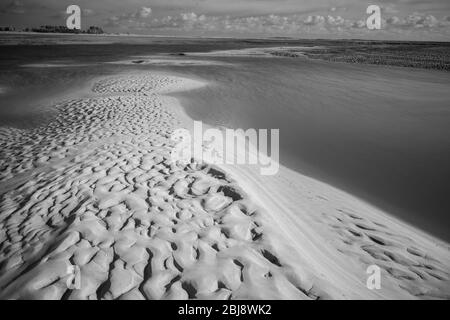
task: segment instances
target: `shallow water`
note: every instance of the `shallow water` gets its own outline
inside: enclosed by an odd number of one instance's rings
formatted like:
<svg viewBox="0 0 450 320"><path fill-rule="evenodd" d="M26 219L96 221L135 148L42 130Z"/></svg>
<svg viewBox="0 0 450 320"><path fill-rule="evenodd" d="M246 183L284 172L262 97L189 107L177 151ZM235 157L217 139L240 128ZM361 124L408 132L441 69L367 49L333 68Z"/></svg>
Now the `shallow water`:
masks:
<svg viewBox="0 0 450 320"><path fill-rule="evenodd" d="M37 124L39 117L49 120L52 115L50 96L64 97L96 76L139 70L171 71L182 75L193 76L212 81L212 86L192 92L176 94L194 119L235 128L280 128L281 163L347 191L443 239L450 240L450 206L447 183L450 179L450 92L448 88L450 73L435 71L361 65L340 64L292 58L246 58L240 57L200 58L226 62L222 65L192 66L112 65L104 62L126 59L132 56L166 52L201 51L242 47L243 43L178 43L174 39L172 43L145 45L123 45L11 46L2 48L0 86L7 89L0 97L0 125L28 126ZM47 64L46 68L24 64Z"/></svg>
<svg viewBox="0 0 450 320"><path fill-rule="evenodd" d="M211 123L234 127L255 128L280 128L281 162L301 172L327 182L351 193L417 226L443 238L450 239L449 220L448 183L450 176L450 93L448 89L450 74L441 72L370 66L341 64L295 59L240 59L238 68L222 68L191 72L215 82L218 86L182 95L189 98L184 102L193 118L206 119Z"/></svg>

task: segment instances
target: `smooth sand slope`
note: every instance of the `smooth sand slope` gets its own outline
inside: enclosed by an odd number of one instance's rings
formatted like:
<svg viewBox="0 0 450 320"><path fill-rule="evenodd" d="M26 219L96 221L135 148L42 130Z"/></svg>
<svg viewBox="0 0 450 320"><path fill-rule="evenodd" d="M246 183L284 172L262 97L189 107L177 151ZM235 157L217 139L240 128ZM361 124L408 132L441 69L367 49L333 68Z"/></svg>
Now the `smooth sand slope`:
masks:
<svg viewBox="0 0 450 320"><path fill-rule="evenodd" d="M450 252L448 246L397 221L345 193L284 168L277 177L261 177L257 168L228 166L218 167L193 161L189 166L170 162L173 129L192 126L176 99L163 95L169 92L191 89L206 85L197 81L166 75L145 73L104 78L94 85L92 98L59 103L57 117L49 124L30 130L0 128L0 298L55 299L236 299L413 298L450 298ZM366 288L366 267L377 263L382 269L382 289L374 292ZM80 268L80 289L69 286L76 266Z"/></svg>

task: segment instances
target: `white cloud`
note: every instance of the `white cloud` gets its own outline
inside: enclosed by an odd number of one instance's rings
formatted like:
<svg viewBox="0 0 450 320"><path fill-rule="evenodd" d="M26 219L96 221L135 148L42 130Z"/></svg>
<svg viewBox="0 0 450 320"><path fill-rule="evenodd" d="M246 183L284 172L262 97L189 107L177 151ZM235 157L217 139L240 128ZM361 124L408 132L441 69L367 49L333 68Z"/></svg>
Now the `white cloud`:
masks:
<svg viewBox="0 0 450 320"><path fill-rule="evenodd" d="M268 36L281 36L319 35L344 37L348 36L357 37L371 36L379 34L387 34L391 31L398 35L411 31L418 30L427 31L439 29L442 34L448 34L450 30L450 21L445 18L439 19L432 15L424 15L414 14L402 18L395 16L383 18L382 31L369 31L366 26L366 17L363 13L359 19L351 19L338 15L301 15L297 14L287 15L278 15L274 14L259 16L235 17L227 15L222 16L199 14L192 11L178 14L152 18L145 21L135 22L135 27L139 30L152 30L155 34L163 31L167 32L186 33L193 35L198 34L261 35Z"/></svg>
<svg viewBox="0 0 450 320"><path fill-rule="evenodd" d="M309 16L302 22L306 25L317 25L322 24L325 22L325 18L323 16L319 15L315 15L311 16L311 15Z"/></svg>
<svg viewBox="0 0 450 320"><path fill-rule="evenodd" d="M367 24L365 20L357 20L359 21L354 21L351 25L352 28L360 29L368 27L367 26Z"/></svg>
<svg viewBox="0 0 450 320"><path fill-rule="evenodd" d="M136 15L141 18L147 18L151 15L152 11L153 10L149 7L141 7L137 12L137 14Z"/></svg>
<svg viewBox="0 0 450 320"><path fill-rule="evenodd" d="M326 19L328 25L333 26L344 26L345 22L345 20L341 17L339 16L335 17L328 15Z"/></svg>
<svg viewBox="0 0 450 320"><path fill-rule="evenodd" d="M152 9L149 7L142 7L137 10L133 12L125 13L120 15L116 15L108 18L107 21L106 26L114 26L119 27L122 25L125 27L131 25L142 25L142 22L138 21L141 19L146 19L150 17L152 13Z"/></svg>
<svg viewBox="0 0 450 320"><path fill-rule="evenodd" d="M400 18L396 16L393 16L386 19L386 23L388 27L403 28L424 29L444 27L448 25L445 18L440 21L435 16L431 15L422 15L418 13L413 14L408 16L404 18Z"/></svg>
<svg viewBox="0 0 450 320"><path fill-rule="evenodd" d="M366 21L367 17L364 6L355 5L356 0L344 0L338 3L321 0L304 0L308 5L300 5L300 0L279 0L279 6L272 0L242 0L242 13L234 10L239 7L238 0L170 0L155 0L149 1L135 0L141 5L134 10L126 11L127 6L123 3L109 14L101 11L97 4L92 6L95 12L83 12L87 16L95 15L104 21L105 30L112 32L122 31L141 33L184 35L221 35L304 36L313 35L331 37L344 37L348 35L356 37L368 37L392 34L399 38L403 35L417 30L418 34L423 31L444 35L450 33L449 22L442 15L450 16L449 11L443 11L439 13L409 9L405 11L405 4L414 2L414 7L419 0L380 0L383 20L381 31L369 31L366 27ZM272 13L247 12L259 2L265 9L273 8ZM191 6L194 2L199 4L195 7ZM413 9L412 4L407 5ZM413 13L415 10L421 14Z"/></svg>

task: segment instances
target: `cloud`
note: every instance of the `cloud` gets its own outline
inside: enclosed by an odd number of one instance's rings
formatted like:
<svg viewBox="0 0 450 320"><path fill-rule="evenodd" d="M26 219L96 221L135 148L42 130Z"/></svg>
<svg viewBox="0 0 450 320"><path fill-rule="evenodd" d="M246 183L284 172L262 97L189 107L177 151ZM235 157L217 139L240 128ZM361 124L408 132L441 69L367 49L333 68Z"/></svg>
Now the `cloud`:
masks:
<svg viewBox="0 0 450 320"><path fill-rule="evenodd" d="M126 13L119 15L117 15L107 18L106 26L116 26L120 27L122 25L121 24L129 26L130 25L142 25L142 23L138 20L142 19L146 19L150 17L152 13L152 9L149 7L142 7L137 10L133 12Z"/></svg>
<svg viewBox="0 0 450 320"><path fill-rule="evenodd" d="M149 7L141 7L135 14L135 16L142 18L147 18L151 15L152 11L153 10Z"/></svg>
<svg viewBox="0 0 450 320"><path fill-rule="evenodd" d="M319 15L314 15L312 16L310 15L302 22L306 25L317 25L322 24L325 22L325 18L323 16Z"/></svg>
<svg viewBox="0 0 450 320"><path fill-rule="evenodd" d="M92 24L100 25L110 32L151 33L149 34L232 36L238 35L279 36L308 36L344 37L348 35L355 37L366 37L390 35L400 38L407 34L411 35L416 34L423 39L430 39L422 34L435 35L441 39L450 34L450 2L446 0L378 0L382 13L382 31L367 31L366 24L367 15L365 11L367 4L362 4L360 0L226 0L130 0L122 1L100 0L77 0L82 10L82 16ZM32 26L47 23L49 18L60 19L67 16L63 12L65 5L59 0L1 0L0 11L4 22Z"/></svg>
<svg viewBox="0 0 450 320"><path fill-rule="evenodd" d="M423 15L418 13L414 13L404 18L400 18L396 16L389 17L385 20L387 27L399 28L406 29L430 29L444 27L448 27L449 25L448 17L444 17L441 21L432 15Z"/></svg>
<svg viewBox="0 0 450 320"><path fill-rule="evenodd" d="M0 10L2 13L13 14L23 14L25 13L25 9L23 3L19 0L12 0L11 2L2 8Z"/></svg>
<svg viewBox="0 0 450 320"><path fill-rule="evenodd" d="M447 17L439 19L432 15L413 14L402 18L395 16L383 18L382 30L376 31L367 30L366 22L367 16L363 14L358 19L352 19L337 15L307 15L301 14L281 15L273 14L257 16L238 17L227 15L209 15L192 12L186 12L177 14L138 21L137 19L131 20L136 31L159 33L162 32L188 34L194 35L198 34L249 35L278 36L304 36L309 35L333 37L333 36L342 37L350 36L355 37L369 37L390 34L401 35L411 31L420 30L425 31L440 30L441 34L448 34L450 30L450 22Z"/></svg>
<svg viewBox="0 0 450 320"><path fill-rule="evenodd" d="M328 15L326 19L328 25L333 26L344 26L346 22L347 21L340 16L333 17L333 16Z"/></svg>
<svg viewBox="0 0 450 320"><path fill-rule="evenodd" d="M365 20L356 20L358 21L354 21L351 25L352 28L359 29L366 28L367 24Z"/></svg>
<svg viewBox="0 0 450 320"><path fill-rule="evenodd" d="M291 35L300 33L304 31L308 28L311 32L311 28L334 30L338 30L338 28L351 28L354 21L346 20L340 16L336 16L308 15L310 16L294 15L286 16L273 14L261 16L238 17L222 16L215 16L199 15L192 12L190 13L183 13L162 18L157 18L153 19L148 23L147 27L151 29L168 29L190 31L196 30L199 31L225 31L230 32L256 34L256 33L272 35L273 34L282 34Z"/></svg>

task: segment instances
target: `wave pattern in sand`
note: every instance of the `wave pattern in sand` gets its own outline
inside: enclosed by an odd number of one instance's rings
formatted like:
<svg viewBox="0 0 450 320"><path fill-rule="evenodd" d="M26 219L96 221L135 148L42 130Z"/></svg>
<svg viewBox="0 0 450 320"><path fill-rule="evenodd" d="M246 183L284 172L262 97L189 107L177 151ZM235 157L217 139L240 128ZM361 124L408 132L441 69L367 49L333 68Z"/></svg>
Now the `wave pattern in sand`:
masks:
<svg viewBox="0 0 450 320"><path fill-rule="evenodd" d="M218 168L193 162L188 165L173 164L170 160L170 133L179 123L175 115L164 106L177 104L176 100L159 94L173 89L196 87L186 79L156 75L115 77L97 83L92 90L100 95L94 98L65 102L59 105L57 117L47 125L29 130L5 128L0 131L2 154L0 189L0 298L63 299L172 299L205 298L223 299L238 298L296 298L315 299L322 296L283 265L264 239L264 230L259 218L259 210L233 180ZM67 284L75 265L80 269L81 289L70 289Z"/></svg>

